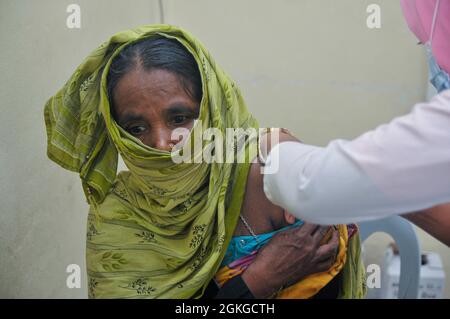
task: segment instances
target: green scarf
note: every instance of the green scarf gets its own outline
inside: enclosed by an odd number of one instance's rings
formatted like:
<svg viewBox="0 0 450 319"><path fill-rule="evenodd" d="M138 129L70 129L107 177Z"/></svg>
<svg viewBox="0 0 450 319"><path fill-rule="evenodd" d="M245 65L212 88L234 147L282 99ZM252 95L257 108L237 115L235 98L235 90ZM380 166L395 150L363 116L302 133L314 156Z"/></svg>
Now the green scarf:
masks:
<svg viewBox="0 0 450 319"><path fill-rule="evenodd" d="M165 25L148 25L115 34L87 57L60 91L48 101L45 107L45 117L48 139L48 157L64 168L79 172L84 190L91 207L88 226L87 259L90 296L95 297L134 297L185 298L198 297L216 272L235 227L243 199L249 163L221 163L175 164L172 160L170 153L148 147L119 127L111 116L106 87L106 79L111 61L124 46L148 37L163 36L176 39L192 54L199 66L203 85L203 97L201 102L199 119L193 127L203 124L203 129L213 127L218 129L225 135L226 128L257 128L258 124L248 111L238 88L215 63L204 46L189 33L179 28ZM116 177L118 151L129 169ZM246 148L255 141L246 140Z"/></svg>

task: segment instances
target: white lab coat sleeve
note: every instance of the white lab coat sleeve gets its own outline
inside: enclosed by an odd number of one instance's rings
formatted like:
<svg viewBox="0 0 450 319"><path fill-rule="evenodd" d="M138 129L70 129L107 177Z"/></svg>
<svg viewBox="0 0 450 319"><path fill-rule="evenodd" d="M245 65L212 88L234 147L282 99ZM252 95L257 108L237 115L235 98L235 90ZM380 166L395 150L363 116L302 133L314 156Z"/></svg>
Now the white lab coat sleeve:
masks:
<svg viewBox="0 0 450 319"><path fill-rule="evenodd" d="M450 89L436 96L429 102L416 105L411 112L360 136L353 141L335 140L323 148L292 142L282 142L272 149L266 161L264 180L264 190L267 197L274 203L284 208L297 217L316 224L336 224L356 222L384 217L394 214L412 212L450 201Z"/></svg>

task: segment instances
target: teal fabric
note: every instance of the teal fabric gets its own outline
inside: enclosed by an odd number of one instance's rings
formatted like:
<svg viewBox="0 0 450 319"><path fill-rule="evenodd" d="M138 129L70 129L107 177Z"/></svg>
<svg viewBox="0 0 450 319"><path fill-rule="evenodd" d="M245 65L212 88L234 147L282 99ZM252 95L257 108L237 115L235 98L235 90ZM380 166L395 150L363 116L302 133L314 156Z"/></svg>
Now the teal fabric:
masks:
<svg viewBox="0 0 450 319"><path fill-rule="evenodd" d="M228 247L221 265L222 267L228 265L233 262L241 258L249 255L253 252L258 250L264 246L276 233L280 232L296 227L300 226L304 223L301 219L295 222L295 223L272 232L260 234L256 235L256 239L254 236L236 236L232 238Z"/></svg>

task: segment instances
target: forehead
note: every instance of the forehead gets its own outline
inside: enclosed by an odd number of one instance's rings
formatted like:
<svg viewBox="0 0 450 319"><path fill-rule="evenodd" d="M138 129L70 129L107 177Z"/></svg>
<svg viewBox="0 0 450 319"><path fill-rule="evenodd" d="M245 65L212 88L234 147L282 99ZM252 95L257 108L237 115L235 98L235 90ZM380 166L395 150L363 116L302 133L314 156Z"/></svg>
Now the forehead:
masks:
<svg viewBox="0 0 450 319"><path fill-rule="evenodd" d="M126 107L130 107L149 102L156 103L168 102L173 99L186 99L190 100L190 98L185 91L179 78L176 74L165 70L157 69L149 71L138 69L129 72L120 79L113 92L113 97L115 106L121 108Z"/></svg>

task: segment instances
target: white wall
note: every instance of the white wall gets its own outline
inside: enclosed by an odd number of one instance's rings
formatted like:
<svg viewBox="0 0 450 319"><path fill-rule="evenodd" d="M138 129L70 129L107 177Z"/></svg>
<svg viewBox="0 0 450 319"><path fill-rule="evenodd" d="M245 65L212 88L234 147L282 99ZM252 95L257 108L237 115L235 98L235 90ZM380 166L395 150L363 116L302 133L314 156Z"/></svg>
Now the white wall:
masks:
<svg viewBox="0 0 450 319"><path fill-rule="evenodd" d="M0 297L15 298L87 298L84 255L86 219L88 207L84 200L78 176L62 169L46 158L46 138L43 114L43 107L47 99L61 87L87 54L116 32L141 24L158 22L159 12L156 1L134 0L131 7L128 2L116 0L37 1L27 0L0 0L0 37L2 44L0 55L0 67L2 82L0 89L0 166ZM82 289L67 289L66 284L66 267L70 264L79 264L83 271ZM66 8L72 2L81 6L81 29L67 29L66 24Z"/></svg>
<svg viewBox="0 0 450 319"><path fill-rule="evenodd" d="M403 21L398 1L386 0L369 1L339 0L279 0L275 1L163 0L165 22L183 26L199 38L211 52L217 61L240 86L249 107L263 126L286 126L306 142L324 145L332 138L350 138L408 111L414 103L426 99L426 67L423 53ZM78 177L60 168L45 157L46 142L43 112L45 101L61 87L85 56L115 32L142 24L160 22L159 1L58 0L0 0L0 38L3 44L0 53L0 69L4 84L0 88L0 102L2 113L0 120L0 267L0 297L19 298L86 297L85 273L81 289L68 289L65 284L67 264L77 263L84 269L85 221L87 212ZM382 28L374 31L366 27L366 5L377 2L382 8ZM71 3L80 4L82 16L82 29L72 30L66 27L66 6ZM429 236L421 234L423 249L438 251L443 258L450 279L450 251ZM371 252L368 262L378 261L388 241L384 235L376 235L367 242ZM446 297L450 297L450 283L448 279Z"/></svg>

